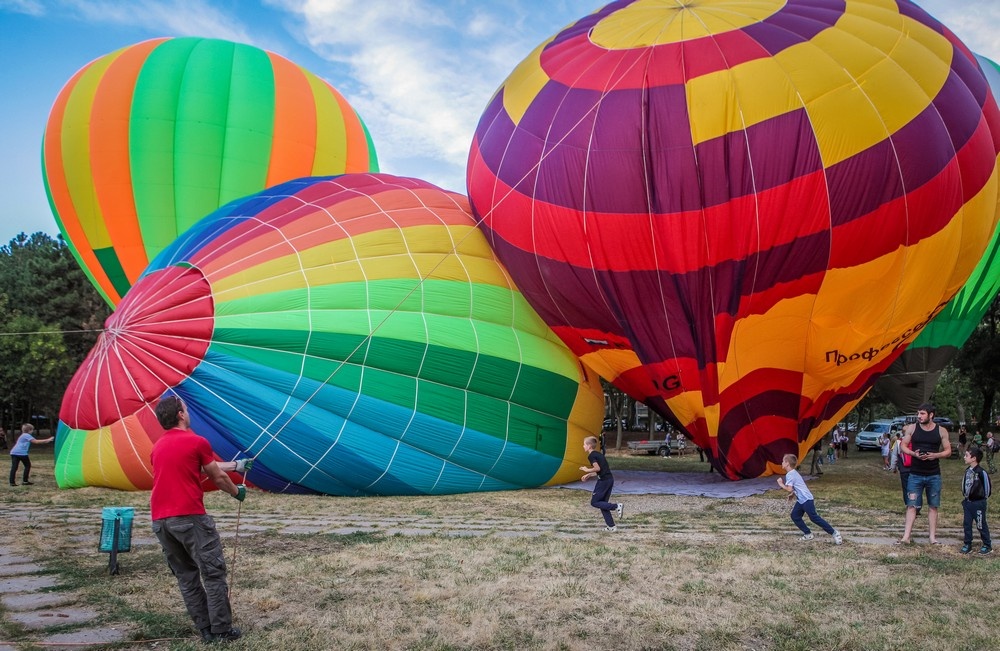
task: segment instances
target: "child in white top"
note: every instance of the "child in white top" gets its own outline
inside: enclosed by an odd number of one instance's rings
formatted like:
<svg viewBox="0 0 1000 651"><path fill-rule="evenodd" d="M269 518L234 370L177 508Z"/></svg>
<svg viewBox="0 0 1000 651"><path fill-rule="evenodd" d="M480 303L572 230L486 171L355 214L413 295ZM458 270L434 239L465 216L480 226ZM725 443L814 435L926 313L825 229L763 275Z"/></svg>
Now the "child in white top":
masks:
<svg viewBox="0 0 1000 651"><path fill-rule="evenodd" d="M807 487L804 480L795 468L798 461L797 456L793 454L787 454L783 457L782 468L786 471L785 479L777 478L779 487L789 492L789 499L795 499L796 503L793 507L791 513L791 519L803 533L802 540L807 541L815 538L803 519L803 514L807 515L812 522L833 536L835 544L840 545L843 541L841 534L817 513L813 495Z"/></svg>

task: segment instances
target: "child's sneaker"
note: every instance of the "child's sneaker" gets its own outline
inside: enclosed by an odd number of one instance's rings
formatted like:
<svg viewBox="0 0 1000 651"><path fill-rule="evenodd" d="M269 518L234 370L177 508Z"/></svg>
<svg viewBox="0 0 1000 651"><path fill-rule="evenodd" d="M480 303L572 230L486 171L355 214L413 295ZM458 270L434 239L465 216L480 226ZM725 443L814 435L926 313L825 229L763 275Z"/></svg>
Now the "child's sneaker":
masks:
<svg viewBox="0 0 1000 651"><path fill-rule="evenodd" d="M983 545L979 550L979 554L985 555L991 553L991 547L989 546Z"/></svg>
<svg viewBox="0 0 1000 651"><path fill-rule="evenodd" d="M617 530L617 526L606 526L604 530L607 532L616 532Z"/></svg>
<svg viewBox="0 0 1000 651"><path fill-rule="evenodd" d="M832 533L834 543L837 545L841 545L843 543L843 539L841 534L840 534L838 530L834 530L833 535Z"/></svg>
<svg viewBox="0 0 1000 651"><path fill-rule="evenodd" d="M810 541L814 539L814 535L811 533L807 534L804 534L801 538L802 541Z"/></svg>
<svg viewBox="0 0 1000 651"><path fill-rule="evenodd" d="M964 544L959 550L961 554L967 554L971 552L972 548L971 544Z"/></svg>
<svg viewBox="0 0 1000 651"><path fill-rule="evenodd" d="M618 519L622 519L623 517L623 510L624 506L622 503L618 503L616 509L616 515Z"/></svg>

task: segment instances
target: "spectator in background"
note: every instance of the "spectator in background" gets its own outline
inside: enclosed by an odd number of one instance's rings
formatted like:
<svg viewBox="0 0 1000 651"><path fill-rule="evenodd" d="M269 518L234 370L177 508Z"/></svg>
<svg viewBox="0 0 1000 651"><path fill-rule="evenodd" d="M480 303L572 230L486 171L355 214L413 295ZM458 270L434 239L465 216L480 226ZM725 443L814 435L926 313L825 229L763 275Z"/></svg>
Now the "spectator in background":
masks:
<svg viewBox="0 0 1000 651"><path fill-rule="evenodd" d="M812 448L812 457L810 467L810 474L821 476L823 473L820 467L822 464L822 457L824 441L821 437Z"/></svg>
<svg viewBox="0 0 1000 651"><path fill-rule="evenodd" d="M891 438L890 443L890 463L889 470L895 473L897 470L899 459L899 446L900 438L898 433L894 433Z"/></svg>
<svg viewBox="0 0 1000 651"><path fill-rule="evenodd" d="M996 469L994 459L996 453L1000 451L1000 442L992 431L989 431L983 448L987 460L989 473L995 473Z"/></svg>
<svg viewBox="0 0 1000 651"><path fill-rule="evenodd" d="M838 457L846 459L848 455L848 450L849 438L845 430L840 430L838 427Z"/></svg>

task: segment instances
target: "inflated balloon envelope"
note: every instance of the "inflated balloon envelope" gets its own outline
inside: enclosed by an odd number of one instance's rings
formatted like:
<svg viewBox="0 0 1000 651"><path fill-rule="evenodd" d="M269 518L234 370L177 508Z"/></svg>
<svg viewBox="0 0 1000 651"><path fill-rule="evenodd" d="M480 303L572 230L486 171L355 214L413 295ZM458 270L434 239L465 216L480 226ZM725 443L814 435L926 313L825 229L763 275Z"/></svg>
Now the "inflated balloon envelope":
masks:
<svg viewBox="0 0 1000 651"><path fill-rule="evenodd" d="M903 413L915 413L920 404L930 401L940 375L972 334L1000 290L1000 230L996 230L984 253L964 286L942 311L906 348L880 377L877 383L878 388ZM1000 65L977 53L976 57L990 86L994 99L1000 99Z"/></svg>
<svg viewBox="0 0 1000 651"><path fill-rule="evenodd" d="M705 0L671 3L636 0L612 3L564 29L536 49L513 71L486 107L471 147L468 172L469 201L491 245L529 302L570 348L608 378L684 428L728 478L778 473L783 454L803 456L868 390L882 371L959 290L982 254L997 222L1000 111L972 54L941 24L908 0Z"/></svg>
<svg viewBox="0 0 1000 651"><path fill-rule="evenodd" d="M102 56L78 71L59 93L47 122L43 146L45 182L53 212L71 250L95 286L113 307L159 252L200 219L230 201L295 178L351 172L379 171L374 146L361 119L338 91L328 83L281 56L252 46L214 39L188 37L153 39Z"/></svg>
<svg viewBox="0 0 1000 651"><path fill-rule="evenodd" d="M220 458L256 457L248 481L267 490L335 494L436 494L531 487L577 480L585 462L582 439L598 430L603 416L603 393L598 376L585 368L524 300L472 221L466 198L418 180L374 173L292 181L231 203L203 220L166 249L127 293L67 391L60 414L55 470L60 488L92 485L141 490L150 486L149 448L162 432L151 412L160 397L170 392L184 399L195 431L207 437Z"/></svg>

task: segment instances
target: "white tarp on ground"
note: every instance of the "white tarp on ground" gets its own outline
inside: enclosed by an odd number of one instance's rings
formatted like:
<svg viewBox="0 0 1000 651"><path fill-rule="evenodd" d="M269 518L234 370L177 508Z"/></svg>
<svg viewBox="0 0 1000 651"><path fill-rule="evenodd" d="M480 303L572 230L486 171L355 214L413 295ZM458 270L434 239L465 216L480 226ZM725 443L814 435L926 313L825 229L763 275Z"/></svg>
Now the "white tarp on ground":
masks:
<svg viewBox="0 0 1000 651"><path fill-rule="evenodd" d="M777 476L762 477L737 481L730 481L723 478L717 473L701 472L667 472L620 470L612 470L615 481L613 494L666 494L723 498L747 497L778 488L776 482ZM587 482L576 482L560 486L566 488L593 491L594 479Z"/></svg>

